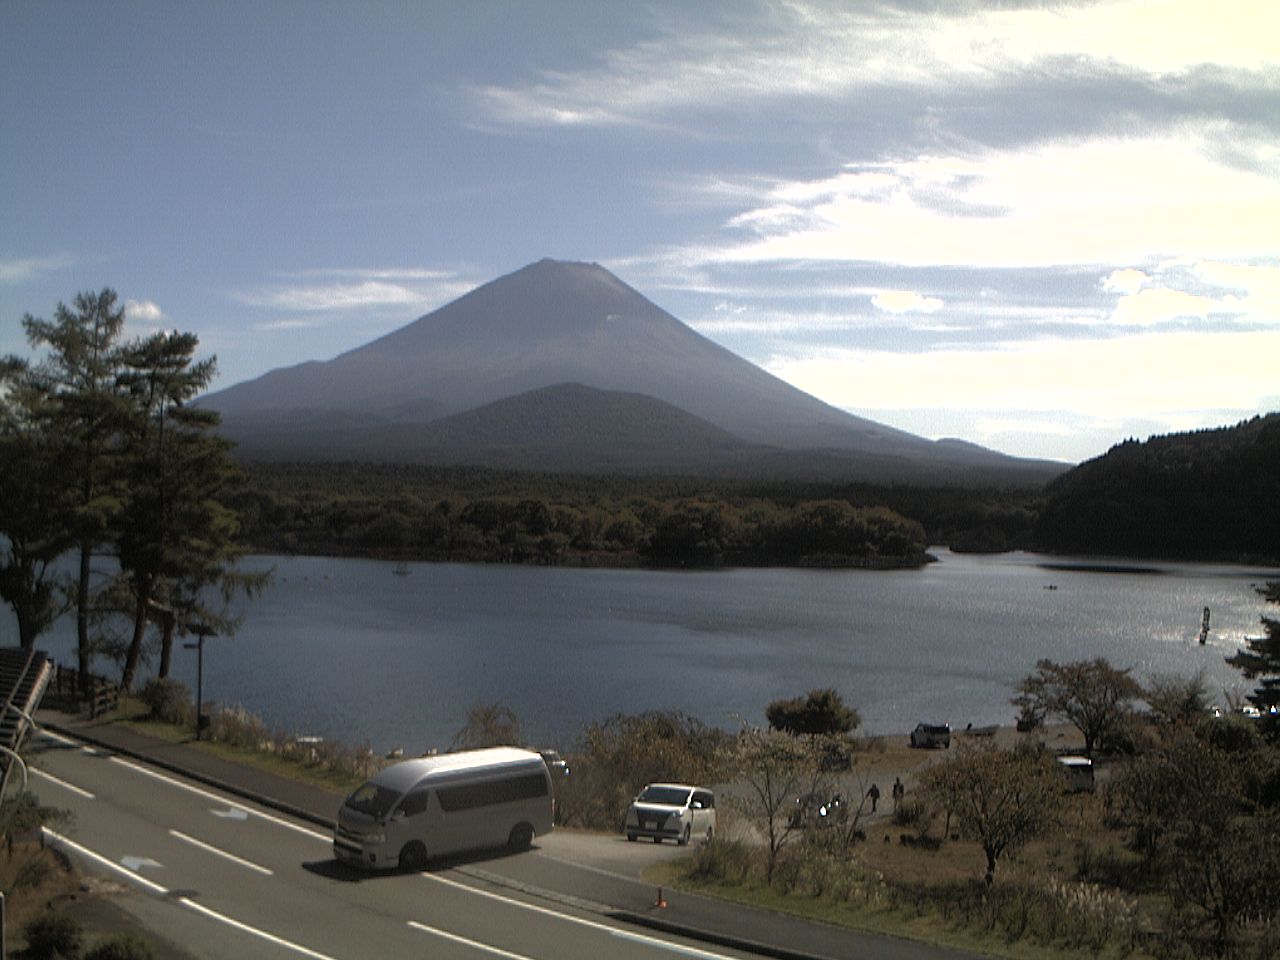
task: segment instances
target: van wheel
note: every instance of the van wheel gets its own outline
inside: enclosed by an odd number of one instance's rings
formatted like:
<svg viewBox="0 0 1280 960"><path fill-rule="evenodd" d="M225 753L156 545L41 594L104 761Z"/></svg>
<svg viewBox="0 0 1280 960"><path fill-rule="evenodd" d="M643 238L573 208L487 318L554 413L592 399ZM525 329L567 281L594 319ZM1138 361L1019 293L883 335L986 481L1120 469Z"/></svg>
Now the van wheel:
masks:
<svg viewBox="0 0 1280 960"><path fill-rule="evenodd" d="M532 827L526 823L521 823L512 828L508 841L508 847L514 851L522 851L527 849L531 846L534 834Z"/></svg>
<svg viewBox="0 0 1280 960"><path fill-rule="evenodd" d="M686 846L690 842L691 834L691 825L686 825L683 832L678 841L679 846Z"/></svg>
<svg viewBox="0 0 1280 960"><path fill-rule="evenodd" d="M408 871L419 872L425 869L427 865L427 851L424 845L418 841L411 841L401 851L399 857L399 865L402 870Z"/></svg>
<svg viewBox="0 0 1280 960"><path fill-rule="evenodd" d="M708 843L712 842L714 835L714 827L708 826L705 837L705 842Z"/></svg>
<svg viewBox="0 0 1280 960"><path fill-rule="evenodd" d="M631 842L635 842L638 836L634 833L627 833L626 836L627 841Z"/></svg>

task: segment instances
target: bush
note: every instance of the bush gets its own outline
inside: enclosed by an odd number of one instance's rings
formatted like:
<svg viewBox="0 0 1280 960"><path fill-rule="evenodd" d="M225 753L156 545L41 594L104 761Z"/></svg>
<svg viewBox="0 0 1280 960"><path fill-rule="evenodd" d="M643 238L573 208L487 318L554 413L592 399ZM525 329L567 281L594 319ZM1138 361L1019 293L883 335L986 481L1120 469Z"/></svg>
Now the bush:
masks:
<svg viewBox="0 0 1280 960"><path fill-rule="evenodd" d="M723 883L733 885L745 883L752 869L754 857L753 848L740 840L728 840L716 835L711 841L698 846L688 868L688 877L704 882Z"/></svg>
<svg viewBox="0 0 1280 960"><path fill-rule="evenodd" d="M133 932L125 932L111 937L98 943L84 956L84 960L156 960L157 953L148 940Z"/></svg>
<svg viewBox="0 0 1280 960"><path fill-rule="evenodd" d="M161 722L182 725L190 725L193 721L193 704L190 690L183 683L167 678L153 678L148 682L140 693L139 698L149 709L151 719Z"/></svg>
<svg viewBox="0 0 1280 960"><path fill-rule="evenodd" d="M76 960L81 956L82 938L80 925L70 916L48 911L26 924L24 932L27 943L26 957L30 960L52 960L56 957L65 960Z"/></svg>

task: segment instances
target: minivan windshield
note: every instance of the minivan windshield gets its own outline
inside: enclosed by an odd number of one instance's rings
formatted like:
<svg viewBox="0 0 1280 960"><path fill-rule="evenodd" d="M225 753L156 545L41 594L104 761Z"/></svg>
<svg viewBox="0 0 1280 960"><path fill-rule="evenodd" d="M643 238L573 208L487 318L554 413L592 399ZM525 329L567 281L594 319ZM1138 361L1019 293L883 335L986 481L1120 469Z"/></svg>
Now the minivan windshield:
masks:
<svg viewBox="0 0 1280 960"><path fill-rule="evenodd" d="M648 786L637 799L642 802L676 806L684 806L691 792L689 789L666 786Z"/></svg>
<svg viewBox="0 0 1280 960"><path fill-rule="evenodd" d="M384 787L379 786L370 781L355 790L347 799L345 804L348 808L380 820L385 818L399 798L399 794Z"/></svg>

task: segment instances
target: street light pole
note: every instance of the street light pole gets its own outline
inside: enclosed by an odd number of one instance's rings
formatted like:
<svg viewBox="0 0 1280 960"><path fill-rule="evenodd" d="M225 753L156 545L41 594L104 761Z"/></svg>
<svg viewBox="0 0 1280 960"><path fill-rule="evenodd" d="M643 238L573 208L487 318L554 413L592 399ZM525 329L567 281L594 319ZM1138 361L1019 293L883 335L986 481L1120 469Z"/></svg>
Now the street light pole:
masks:
<svg viewBox="0 0 1280 960"><path fill-rule="evenodd" d="M215 635L216 631L206 624L200 623L192 626L192 631L197 637L197 642L193 644L184 644L185 649L197 649L197 708L196 741L201 739L203 730L206 725L206 719L203 712L203 652L204 642L207 637Z"/></svg>

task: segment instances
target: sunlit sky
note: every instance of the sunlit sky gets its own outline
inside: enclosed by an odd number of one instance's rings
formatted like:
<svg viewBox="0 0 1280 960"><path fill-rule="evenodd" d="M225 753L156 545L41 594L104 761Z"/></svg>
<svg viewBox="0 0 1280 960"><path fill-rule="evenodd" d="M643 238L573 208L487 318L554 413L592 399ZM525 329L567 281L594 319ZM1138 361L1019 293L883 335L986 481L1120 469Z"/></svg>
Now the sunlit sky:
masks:
<svg viewBox="0 0 1280 960"><path fill-rule="evenodd" d="M126 304L132 333L172 328L196 332L224 387L278 367L334 356L402 325L487 281L543 257L597 262L706 336L837 407L929 437L958 437L1013 454L1080 462L1127 438L1225 424L1280 408L1280 5L1273 0L1062 3L557 2L227 2L0 0L0 353L29 353L19 322L24 312L45 317L79 291L111 286Z"/></svg>

